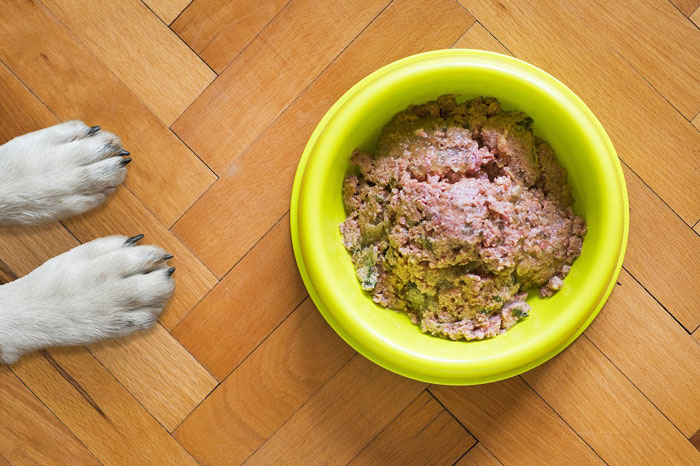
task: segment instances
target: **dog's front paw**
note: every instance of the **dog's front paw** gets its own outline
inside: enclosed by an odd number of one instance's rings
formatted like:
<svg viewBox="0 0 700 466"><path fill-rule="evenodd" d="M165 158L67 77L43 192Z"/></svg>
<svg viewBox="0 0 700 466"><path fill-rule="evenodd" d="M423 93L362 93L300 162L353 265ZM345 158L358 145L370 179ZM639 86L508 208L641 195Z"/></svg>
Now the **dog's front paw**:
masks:
<svg viewBox="0 0 700 466"><path fill-rule="evenodd" d="M117 136L96 126L90 127L79 121L69 121L15 138L0 147L0 224L32 224L49 222L83 213L101 204L123 181L126 175L126 165L131 161Z"/></svg>
<svg viewBox="0 0 700 466"><path fill-rule="evenodd" d="M173 273L175 269L165 264L172 256L155 246L135 246L140 236L135 237L111 236L86 243L48 261L25 277L0 287L0 359L10 364L25 353L46 347L85 344L108 338L119 337L153 326L174 289Z"/></svg>

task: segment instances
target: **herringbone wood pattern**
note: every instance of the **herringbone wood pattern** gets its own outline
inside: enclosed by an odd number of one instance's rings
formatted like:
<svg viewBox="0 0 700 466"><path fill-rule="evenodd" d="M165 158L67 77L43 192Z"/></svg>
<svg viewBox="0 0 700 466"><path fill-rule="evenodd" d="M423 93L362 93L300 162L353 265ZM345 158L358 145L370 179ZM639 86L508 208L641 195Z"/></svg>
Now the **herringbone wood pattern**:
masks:
<svg viewBox="0 0 700 466"><path fill-rule="evenodd" d="M75 245L106 234L143 234L175 255L177 292L155 329L147 333L86 348L57 349L28 356L12 367L0 367L0 464L269 464L458 465L700 464L700 66L700 0L547 1L473 0L142 0L4 0L0 12L0 141L67 119L78 118L119 134L134 157L125 185L101 209L63 223L34 228L0 229L0 281L11 280ZM368 73L393 60L422 51L450 47L491 49L530 61L562 80L587 102L609 131L623 164L631 203L631 229L624 269L608 304L584 335L554 360L520 377L476 388L429 386L394 375L360 357L334 334L308 299L292 257L287 213L293 174L304 145L317 121L340 95Z"/></svg>

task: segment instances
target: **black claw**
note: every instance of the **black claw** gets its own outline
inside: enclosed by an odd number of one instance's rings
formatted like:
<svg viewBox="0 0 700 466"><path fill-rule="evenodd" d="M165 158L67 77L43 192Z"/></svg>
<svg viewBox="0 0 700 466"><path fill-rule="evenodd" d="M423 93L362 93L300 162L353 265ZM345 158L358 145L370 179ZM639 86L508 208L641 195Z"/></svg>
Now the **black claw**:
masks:
<svg viewBox="0 0 700 466"><path fill-rule="evenodd" d="M170 276L175 272L176 268L175 267L171 267L166 270L166 273Z"/></svg>
<svg viewBox="0 0 700 466"><path fill-rule="evenodd" d="M87 135L90 136L100 131L101 127L99 126L92 126L88 131Z"/></svg>
<svg viewBox="0 0 700 466"><path fill-rule="evenodd" d="M130 155L130 152L125 150L121 150L120 152L120 156L126 156Z"/></svg>
<svg viewBox="0 0 700 466"><path fill-rule="evenodd" d="M140 240L144 237L144 234L140 234L129 238L125 241L125 244L130 245L134 244Z"/></svg>
<svg viewBox="0 0 700 466"><path fill-rule="evenodd" d="M124 166L128 164L132 161L132 158L125 158L121 160L121 165Z"/></svg>
<svg viewBox="0 0 700 466"><path fill-rule="evenodd" d="M167 255L163 256L163 260L166 261L172 259L174 256L171 254L165 254Z"/></svg>

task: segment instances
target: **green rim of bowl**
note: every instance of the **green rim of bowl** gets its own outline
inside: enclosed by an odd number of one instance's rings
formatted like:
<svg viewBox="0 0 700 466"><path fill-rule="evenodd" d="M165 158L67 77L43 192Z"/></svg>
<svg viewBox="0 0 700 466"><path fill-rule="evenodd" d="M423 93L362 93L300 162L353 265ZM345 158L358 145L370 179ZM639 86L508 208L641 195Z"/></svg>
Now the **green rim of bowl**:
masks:
<svg viewBox="0 0 700 466"><path fill-rule="evenodd" d="M450 49L428 52L408 57L387 65L366 77L345 93L329 110L321 120L310 137L298 165L292 190L290 214L291 234L295 258L301 275L310 296L325 319L338 334L357 351L380 366L407 377L425 382L449 385L471 385L497 381L523 373L545 362L563 350L581 334L597 315L614 287L620 272L627 242L629 224L628 199L623 173L614 148L602 125L586 105L568 88L549 74L523 61L498 53L466 49ZM609 199L613 210L619 210L619 218L612 219L608 229L617 234L608 248L609 265L599 267L604 275L595 279L598 284L577 308L568 331L560 332L528 343L525 350L517 353L498 355L487 361L463 363L432 358L427 359L419 353L409 352L392 344L391 340L356 322L352 317L353 309L347 309L334 298L333 284L325 280L324 268L330 265L312 251L320 242L320 233L313 226L314 209L309 206L318 195L312 183L307 183L302 193L305 177L321 176L328 160L316 162L318 166L309 165L311 154L328 139L337 137L327 125L336 117L343 121L352 121L352 116L365 99L352 99L359 94L369 96L381 94L399 77L424 72L433 72L438 67L466 67L494 68L499 71L513 74L530 85L539 86L559 95L568 112L577 114L577 119L592 128L606 157L605 162L614 168L608 176L607 189L615 195Z"/></svg>

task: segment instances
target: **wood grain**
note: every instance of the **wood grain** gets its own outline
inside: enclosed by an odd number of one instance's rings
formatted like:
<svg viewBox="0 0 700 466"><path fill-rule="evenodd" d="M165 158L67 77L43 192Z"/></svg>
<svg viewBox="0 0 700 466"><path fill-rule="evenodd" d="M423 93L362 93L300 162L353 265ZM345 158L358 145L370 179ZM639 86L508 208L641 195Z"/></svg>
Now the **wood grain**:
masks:
<svg viewBox="0 0 700 466"><path fill-rule="evenodd" d="M624 265L656 298L660 303L690 331L700 325L700 307L696 306L700 298L700 254L689 254L688 251L700 251L700 238L680 219L623 163L624 176L627 184L630 207L630 233Z"/></svg>
<svg viewBox="0 0 700 466"><path fill-rule="evenodd" d="M0 464L4 464L25 465L35 464L64 466L69 464L94 465L100 464L95 458L55 416L5 367L0 367L0 427Z"/></svg>
<svg viewBox="0 0 700 466"><path fill-rule="evenodd" d="M486 449L481 443L476 443L454 466L497 466L502 465L494 455Z"/></svg>
<svg viewBox="0 0 700 466"><path fill-rule="evenodd" d="M237 58L173 125L173 129L219 176L227 173L234 162L262 132L345 47L388 2L387 0L349 0L320 5L312 0L292 0L287 7ZM311 36L324 37L323 41L313 42L309 40Z"/></svg>
<svg viewBox="0 0 700 466"><path fill-rule="evenodd" d="M5 38L0 44L0 58L49 108L59 120L81 119L92 125L98 124L119 136L134 158L125 184L164 225L169 226L215 181L215 175L166 127L145 106L114 74L43 7L29 1L9 0L3 3L4 13L9 17L22 18L22 21L0 21L0 35ZM42 124L48 126L58 122L54 119Z"/></svg>
<svg viewBox="0 0 700 466"><path fill-rule="evenodd" d="M425 390L359 453L349 464L355 466L365 465L370 466L377 465L408 464L418 466L422 465L429 466L440 464L453 464L470 448L475 444L475 439Z"/></svg>
<svg viewBox="0 0 700 466"><path fill-rule="evenodd" d="M115 379L106 372L96 359L83 348L64 348L26 356L11 369L33 391L71 432L87 446L102 463L130 465L145 464L170 464L175 465L196 464L180 445L171 438L168 434L129 394Z"/></svg>
<svg viewBox="0 0 700 466"><path fill-rule="evenodd" d="M265 27L289 2L289 0L278 0L264 1L246 0L231 2L223 2L219 0L194 0L184 12L172 23L171 27L192 49L218 73L222 72L225 68Z"/></svg>
<svg viewBox="0 0 700 466"><path fill-rule="evenodd" d="M583 337L575 342L561 354L544 365L524 374L523 378L608 464L656 465L660 464L691 465L700 463L700 453L692 447L686 438L657 409L587 338Z"/></svg>
<svg viewBox="0 0 700 466"><path fill-rule="evenodd" d="M700 7L698 7L689 17L692 22L697 26L700 27Z"/></svg>
<svg viewBox="0 0 700 466"><path fill-rule="evenodd" d="M306 296L306 291L297 271L291 245L288 216L285 216L217 285L184 319L173 331L173 335L220 380L242 361Z"/></svg>
<svg viewBox="0 0 700 466"><path fill-rule="evenodd" d="M604 309L585 333L593 344L607 356L610 360L687 437L700 430L700 394L697 389L700 385L700 346L674 320L624 269L617 281L621 284L616 287Z"/></svg>
<svg viewBox="0 0 700 466"><path fill-rule="evenodd" d="M191 0L143 0L145 5L149 7L165 24L170 25L182 12L191 2Z"/></svg>
<svg viewBox="0 0 700 466"><path fill-rule="evenodd" d="M160 325L156 324L152 329L122 339L104 342L93 345L89 348L91 352L130 393L169 431L174 430L185 418L217 385L217 381Z"/></svg>
<svg viewBox="0 0 700 466"><path fill-rule="evenodd" d="M511 55L499 41L487 30L479 23L474 23L452 46L452 48L459 48L478 49L496 52Z"/></svg>
<svg viewBox="0 0 700 466"><path fill-rule="evenodd" d="M532 2L459 0L462 4L509 48L518 55L541 64L565 53L567 58L591 48L613 48L623 55L626 61L637 70L687 118L693 116L700 107L700 56L696 53L700 48L700 33L671 3L652 0L609 2L603 0L554 2ZM675 50L674 67L666 66L669 50ZM530 40L520 41L526 34ZM530 21L535 16L539 21Z"/></svg>
<svg viewBox="0 0 700 466"><path fill-rule="evenodd" d="M88 5L84 0L8 0L0 13L0 141L67 119L78 118L117 133L134 156L126 182L103 208L60 224L0 229L0 281L9 281L81 242L103 235L147 233L144 243L159 244L175 255L177 293L153 331L89 347L55 350L26 357L10 371L0 367L0 465L31 464L325 464L700 464L700 314L698 310L700 224L700 0L582 1L536 2L456 0L318 0L226 1L216 0L129 0ZM553 74L579 95L600 119L623 161L631 208L629 245L619 286L583 338L548 363L518 378L478 387L431 387L399 377L367 361L335 334L306 295L290 250L288 212L293 175L307 138L323 114L352 85L382 65L411 54L450 46L491 50L525 59Z"/></svg>
<svg viewBox="0 0 700 466"><path fill-rule="evenodd" d="M238 367L182 424L175 432L175 437L201 464L210 465L219 464L224 465L241 463L259 447L345 364L355 352L338 337L323 319L311 301L307 299L293 314Z"/></svg>
<svg viewBox="0 0 700 466"><path fill-rule="evenodd" d="M282 460L292 465L308 462L319 464L345 464L355 456L425 388L425 384L404 378L383 369L359 355L355 355L334 377L315 394L251 456L245 462L251 465L279 464Z"/></svg>
<svg viewBox="0 0 700 466"><path fill-rule="evenodd" d="M374 70L394 60L410 54L435 48L449 47L474 20L453 0L436 0L428 10L419 3L401 0L393 2L289 108L236 162L234 173L225 175L191 208L173 228L173 232L217 275L221 276L288 210L292 183L298 160L308 137L323 114L353 84ZM404 27L419 21L429 27L428 31ZM216 220L223 217L228 218L225 223Z"/></svg>
<svg viewBox="0 0 700 466"><path fill-rule="evenodd" d="M43 4L65 24L93 54L97 57L157 116L169 127L216 76L188 47L139 0L122 0L118 2L92 2L69 0L42 0ZM126 36L130 37L127 42L122 39ZM120 21L114 21L118 16Z"/></svg>
<svg viewBox="0 0 700 466"><path fill-rule="evenodd" d="M520 378L516 377L491 384L469 387L432 386L430 390L450 412L468 428L472 434L502 461L510 465L528 465L539 464L543 457L551 464L601 465L605 464L600 459L554 411Z"/></svg>
<svg viewBox="0 0 700 466"><path fill-rule="evenodd" d="M11 70L0 62L0 95L12 97L0 99L0 144L3 144L14 137L43 128L48 125L58 123L57 118L13 75Z"/></svg>
<svg viewBox="0 0 700 466"><path fill-rule="evenodd" d="M700 5L700 0L670 0L681 12L687 16L690 16Z"/></svg>

